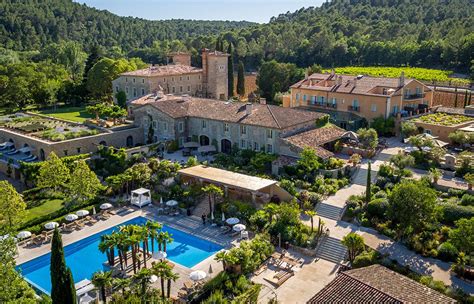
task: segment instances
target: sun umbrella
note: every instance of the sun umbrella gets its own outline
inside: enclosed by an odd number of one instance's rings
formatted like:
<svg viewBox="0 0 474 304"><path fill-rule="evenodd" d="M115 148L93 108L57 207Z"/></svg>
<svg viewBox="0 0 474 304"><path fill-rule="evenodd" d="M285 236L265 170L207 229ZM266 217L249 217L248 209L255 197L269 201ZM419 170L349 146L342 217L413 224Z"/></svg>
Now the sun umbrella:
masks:
<svg viewBox="0 0 474 304"><path fill-rule="evenodd" d="M167 201L166 204L167 206L172 207L177 206L178 204L178 202L174 200L169 200L171 201Z"/></svg>
<svg viewBox="0 0 474 304"><path fill-rule="evenodd" d="M209 266L209 271L208 272L209 274L213 273L212 265Z"/></svg>
<svg viewBox="0 0 474 304"><path fill-rule="evenodd" d="M92 214L95 215L96 214L96 210L95 205L92 210Z"/></svg>
<svg viewBox="0 0 474 304"><path fill-rule="evenodd" d="M246 226L242 224L237 224L233 226L233 230L237 232L240 232L246 229Z"/></svg>
<svg viewBox="0 0 474 304"><path fill-rule="evenodd" d="M44 227L49 230L51 230L59 226L60 225L56 222L49 222L45 224Z"/></svg>
<svg viewBox="0 0 474 304"><path fill-rule="evenodd" d="M229 218L226 221L227 224L232 225L238 224L241 221L237 218L233 217Z"/></svg>
<svg viewBox="0 0 474 304"><path fill-rule="evenodd" d="M160 206L163 206L163 199L164 198L160 197Z"/></svg>
<svg viewBox="0 0 474 304"><path fill-rule="evenodd" d="M167 257L167 253L163 251L158 251L153 254L153 258L158 259L165 259Z"/></svg>
<svg viewBox="0 0 474 304"><path fill-rule="evenodd" d="M223 211L222 214L222 222L225 222L226 218L225 220L225 215Z"/></svg>
<svg viewBox="0 0 474 304"><path fill-rule="evenodd" d="M74 214L69 214L65 217L66 221L70 221L70 222L78 219L78 215Z"/></svg>
<svg viewBox="0 0 474 304"><path fill-rule="evenodd" d="M204 271L198 270L190 273L189 278L194 281L199 281L205 278L206 278L207 274Z"/></svg>
<svg viewBox="0 0 474 304"><path fill-rule="evenodd" d="M211 220L214 221L214 213L212 210L211 215Z"/></svg>
<svg viewBox="0 0 474 304"><path fill-rule="evenodd" d="M159 278L155 275L152 275L149 280L151 284L152 283L155 283L158 279Z"/></svg>
<svg viewBox="0 0 474 304"><path fill-rule="evenodd" d="M83 217L89 215L89 211L85 210L80 210L76 212L76 215L79 217Z"/></svg>
<svg viewBox="0 0 474 304"><path fill-rule="evenodd" d="M100 205L100 209L103 210L109 209L112 208L112 204L108 203L103 203L105 204Z"/></svg>
<svg viewBox="0 0 474 304"><path fill-rule="evenodd" d="M18 233L17 236L18 239L24 239L29 237L33 234L31 232L27 231L22 231Z"/></svg>

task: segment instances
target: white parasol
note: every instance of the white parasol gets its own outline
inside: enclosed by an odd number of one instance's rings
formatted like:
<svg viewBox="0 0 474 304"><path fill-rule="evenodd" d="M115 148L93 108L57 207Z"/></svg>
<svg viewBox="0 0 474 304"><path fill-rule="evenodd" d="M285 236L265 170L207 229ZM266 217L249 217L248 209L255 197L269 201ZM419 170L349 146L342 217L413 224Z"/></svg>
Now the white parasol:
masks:
<svg viewBox="0 0 474 304"><path fill-rule="evenodd" d="M199 281L205 278L206 278L207 275L206 272L199 270L198 270L190 273L189 278L194 281Z"/></svg>
<svg viewBox="0 0 474 304"><path fill-rule="evenodd" d="M28 231L22 231L18 233L17 236L18 239L24 239L30 237L31 237L32 233Z"/></svg>
<svg viewBox="0 0 474 304"><path fill-rule="evenodd" d="M155 275L152 275L149 280L151 284L152 283L155 283L158 279L159 278Z"/></svg>
<svg viewBox="0 0 474 304"><path fill-rule="evenodd" d="M229 218L226 221L227 224L232 225L238 224L241 221L237 218L233 217Z"/></svg>
<svg viewBox="0 0 474 304"><path fill-rule="evenodd" d="M245 230L246 228L246 226L242 224L237 224L235 225L234 225L232 229L237 232L240 232Z"/></svg>
<svg viewBox="0 0 474 304"><path fill-rule="evenodd" d="M100 205L100 209L103 210L109 209L112 208L112 204L108 203L103 203L105 204Z"/></svg>
<svg viewBox="0 0 474 304"><path fill-rule="evenodd" d="M44 227L49 230L55 229L55 228L59 226L60 225L56 222L49 222L45 224Z"/></svg>
<svg viewBox="0 0 474 304"><path fill-rule="evenodd" d="M163 206L163 199L164 198L160 197L160 206Z"/></svg>
<svg viewBox="0 0 474 304"><path fill-rule="evenodd" d="M80 210L76 212L76 215L79 217L83 217L89 215L89 211L85 210Z"/></svg>
<svg viewBox="0 0 474 304"><path fill-rule="evenodd" d="M158 259L165 259L167 257L167 253L163 251L158 251L153 254L153 258Z"/></svg>
<svg viewBox="0 0 474 304"><path fill-rule="evenodd" d="M78 215L74 214L68 214L65 218L65 220L70 222L73 221L74 221L78 219Z"/></svg>
<svg viewBox="0 0 474 304"><path fill-rule="evenodd" d="M222 222L225 222L226 218L225 220L225 215L223 211L222 214Z"/></svg>
<svg viewBox="0 0 474 304"><path fill-rule="evenodd" d="M171 201L167 201L166 204L167 206L172 207L177 206L178 204L178 202L174 200L169 200Z"/></svg>

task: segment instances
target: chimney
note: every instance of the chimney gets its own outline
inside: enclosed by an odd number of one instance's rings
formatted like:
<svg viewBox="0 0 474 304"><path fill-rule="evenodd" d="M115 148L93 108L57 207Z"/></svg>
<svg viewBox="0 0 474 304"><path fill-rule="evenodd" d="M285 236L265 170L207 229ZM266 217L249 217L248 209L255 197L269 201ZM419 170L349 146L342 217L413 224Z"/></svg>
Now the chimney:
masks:
<svg viewBox="0 0 474 304"><path fill-rule="evenodd" d="M399 87L403 87L405 84L405 78L404 71L402 71L399 79Z"/></svg>
<svg viewBox="0 0 474 304"><path fill-rule="evenodd" d="M354 78L353 83L353 84L354 89L357 85L357 78Z"/></svg>
<svg viewBox="0 0 474 304"><path fill-rule="evenodd" d="M342 85L343 80L342 76L338 76L340 77L337 77L337 80L336 84L338 85Z"/></svg>
<svg viewBox="0 0 474 304"><path fill-rule="evenodd" d="M309 78L309 74L307 69L305 72L305 78L303 79L307 80Z"/></svg>
<svg viewBox="0 0 474 304"><path fill-rule="evenodd" d="M246 106L246 115L250 115L252 113L253 107L252 103L247 103Z"/></svg>
<svg viewBox="0 0 474 304"><path fill-rule="evenodd" d="M260 104L262 105L266 105L267 104L266 99L267 98L260 98Z"/></svg>

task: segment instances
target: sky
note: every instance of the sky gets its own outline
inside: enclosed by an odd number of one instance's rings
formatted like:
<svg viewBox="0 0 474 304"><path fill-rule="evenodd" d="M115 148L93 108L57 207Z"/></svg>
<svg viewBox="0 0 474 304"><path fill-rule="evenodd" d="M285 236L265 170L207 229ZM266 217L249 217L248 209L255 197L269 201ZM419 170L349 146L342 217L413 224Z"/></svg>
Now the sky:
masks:
<svg viewBox="0 0 474 304"><path fill-rule="evenodd" d="M100 9L105 9L117 15L138 17L151 20L180 19L221 20L230 20L239 21L244 20L262 23L268 22L272 16L277 16L281 13L292 12L303 7L319 6L326 0L73 0Z"/></svg>

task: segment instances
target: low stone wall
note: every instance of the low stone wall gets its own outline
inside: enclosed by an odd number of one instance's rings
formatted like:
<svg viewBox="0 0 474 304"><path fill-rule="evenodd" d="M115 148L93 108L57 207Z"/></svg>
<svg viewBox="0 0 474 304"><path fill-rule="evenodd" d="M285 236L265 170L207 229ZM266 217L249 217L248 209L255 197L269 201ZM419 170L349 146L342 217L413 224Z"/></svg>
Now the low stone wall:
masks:
<svg viewBox="0 0 474 304"><path fill-rule="evenodd" d="M342 153L349 155L358 154L365 158L372 158L377 153L373 150L369 150L356 147L348 146L343 146L341 152Z"/></svg>
<svg viewBox="0 0 474 304"><path fill-rule="evenodd" d="M305 248L290 244L289 247L291 249L301 254L312 257L316 257L316 251L315 249L311 249Z"/></svg>

